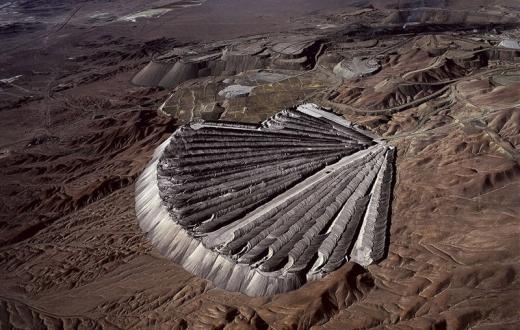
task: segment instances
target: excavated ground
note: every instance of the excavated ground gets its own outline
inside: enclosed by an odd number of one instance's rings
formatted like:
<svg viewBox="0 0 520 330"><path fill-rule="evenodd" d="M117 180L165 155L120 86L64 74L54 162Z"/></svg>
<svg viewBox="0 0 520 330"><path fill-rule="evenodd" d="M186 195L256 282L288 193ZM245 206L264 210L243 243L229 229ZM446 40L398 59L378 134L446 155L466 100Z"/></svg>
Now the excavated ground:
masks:
<svg viewBox="0 0 520 330"><path fill-rule="evenodd" d="M61 1L24 3L22 14L47 17L38 21L4 24L0 30L4 51L0 58L0 329L41 328L294 329L429 328L519 329L520 269L520 104L518 52L491 51L504 35L520 39L520 33L510 25L519 22L516 1L498 1L488 8L483 0L454 5L452 12L400 11L391 6L345 9L344 1L325 1L326 12L315 2L300 0L285 1L282 9L269 0L238 10L234 0L201 3L136 2L131 6L84 1L77 8ZM366 269L349 262L336 272L292 292L258 299L218 289L158 255L137 226L134 208L134 182L156 147L182 122L197 117L257 122L279 111L281 107L308 100L330 107L373 130L398 147L387 259ZM129 81L152 57L178 47L206 47L211 40L239 40L244 34L275 39L277 32L321 36L326 46L314 67L296 71L279 69L195 80L172 90L132 86ZM370 76L344 82L331 71L341 59L367 55L378 59L382 70ZM254 87L247 95L226 98L217 94L229 84ZM163 6L173 9L156 17L121 20L116 19ZM419 20L436 25L412 25L403 31L402 24ZM491 21L496 23L498 31L480 29ZM49 8L55 8L56 19L49 16ZM470 9L472 15L454 15ZM424 6L440 4L423 0ZM286 6L290 15L280 16Z"/></svg>

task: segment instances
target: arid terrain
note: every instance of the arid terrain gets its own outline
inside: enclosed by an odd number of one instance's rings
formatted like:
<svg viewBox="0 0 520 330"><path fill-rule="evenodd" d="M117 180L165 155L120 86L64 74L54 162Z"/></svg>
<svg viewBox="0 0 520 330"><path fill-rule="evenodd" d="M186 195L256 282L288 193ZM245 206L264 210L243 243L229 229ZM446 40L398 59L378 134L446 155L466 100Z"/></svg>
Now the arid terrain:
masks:
<svg viewBox="0 0 520 330"><path fill-rule="evenodd" d="M480 1L423 1L263 0L246 2L237 0L125 1L82 0L78 1L0 1L0 297L0 329L130 329L395 329L520 329L520 45L520 4L514 0ZM396 147L395 176L386 258L365 268L350 262L325 277L288 293L256 298L216 288L211 282L195 276L158 254L141 231L136 221L134 183L155 150L180 124L199 119L258 123L281 110L306 102L314 102L374 132Z"/></svg>

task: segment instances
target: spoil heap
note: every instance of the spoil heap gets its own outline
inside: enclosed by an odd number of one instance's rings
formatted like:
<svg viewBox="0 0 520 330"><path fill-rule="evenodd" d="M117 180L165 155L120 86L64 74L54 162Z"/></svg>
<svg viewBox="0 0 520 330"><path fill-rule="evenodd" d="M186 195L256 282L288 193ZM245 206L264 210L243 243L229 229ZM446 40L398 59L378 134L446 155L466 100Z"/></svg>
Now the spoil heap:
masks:
<svg viewBox="0 0 520 330"><path fill-rule="evenodd" d="M176 86L183 82L200 77L208 76L216 69L216 60L222 55L219 53L210 53L210 54L187 57L175 61L165 60L167 61L153 60L132 78L132 83L139 86L159 87L171 88Z"/></svg>
<svg viewBox="0 0 520 330"><path fill-rule="evenodd" d="M355 57L351 61L343 60L334 67L333 72L338 76L344 79L353 79L370 75L375 73L380 70L381 67L377 60L369 58L365 58Z"/></svg>
<svg viewBox="0 0 520 330"><path fill-rule="evenodd" d="M193 79L211 76L227 76L237 74L251 70L267 69L295 70L300 71L312 69L322 49L322 41L318 40L316 36L309 37L283 38L267 41L262 39L256 40L250 40L246 43L238 43L230 41L227 45L216 44L197 50L179 48L157 57L150 62L132 78L132 84L139 86L173 88L186 81Z"/></svg>
<svg viewBox="0 0 520 330"><path fill-rule="evenodd" d="M353 126L347 121L312 104L306 104L294 109L285 110L259 125L216 122L195 122L180 128L157 149L153 159L136 184L136 208L139 224L161 253L194 274L211 280L219 287L253 296L274 294L295 289L308 280L319 278L338 268L349 258L365 266L382 258L384 253L387 219L391 195L394 149L377 140L372 134Z"/></svg>
<svg viewBox="0 0 520 330"><path fill-rule="evenodd" d="M505 39L501 41L498 46L500 47L514 49L520 49L520 40L514 39Z"/></svg>

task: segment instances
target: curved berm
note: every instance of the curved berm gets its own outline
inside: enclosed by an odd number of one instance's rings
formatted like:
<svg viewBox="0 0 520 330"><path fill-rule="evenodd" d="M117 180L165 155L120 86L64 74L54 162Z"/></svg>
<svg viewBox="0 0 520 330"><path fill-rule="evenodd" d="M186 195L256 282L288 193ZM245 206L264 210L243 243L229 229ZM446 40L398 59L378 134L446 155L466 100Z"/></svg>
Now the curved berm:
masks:
<svg viewBox="0 0 520 330"><path fill-rule="evenodd" d="M216 286L252 296L269 295L296 289L307 281L325 276L350 259L365 266L382 258L384 253L393 174L394 148L377 139L373 134L353 125L344 119L313 104L306 104L293 109L284 110L259 125L218 122L195 122L181 127L157 149L151 161L136 183L136 212L140 226L161 253L194 274L213 281Z"/></svg>

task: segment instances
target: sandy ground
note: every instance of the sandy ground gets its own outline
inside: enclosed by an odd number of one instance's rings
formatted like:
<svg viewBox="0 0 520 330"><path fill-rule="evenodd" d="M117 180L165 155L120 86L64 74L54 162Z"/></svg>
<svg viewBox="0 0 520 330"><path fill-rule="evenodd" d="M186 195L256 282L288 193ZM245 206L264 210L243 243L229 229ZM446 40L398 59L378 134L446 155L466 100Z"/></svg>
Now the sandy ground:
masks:
<svg viewBox="0 0 520 330"><path fill-rule="evenodd" d="M316 2L293 0L283 4L292 11L279 20L281 9L271 1L259 1L242 11L236 11L236 0L208 1L202 5L169 11L160 17L133 22L119 21L87 25L77 13L65 24L76 8L64 6L63 16L46 24L3 27L1 36L6 51L0 56L0 80L22 75L16 80L0 85L0 329L21 328L250 329L359 329L364 328L519 329L520 269L520 167L519 163L520 127L518 85L492 87L486 79L468 79L457 84L457 105L446 112L432 115L424 133L416 131L423 115L420 108L413 108L386 118L353 115L348 118L362 122L393 141L398 150L388 258L365 269L349 262L332 274L287 294L255 299L215 288L210 282L196 277L160 256L145 239L135 220L133 183L154 150L176 127L176 119L158 114L156 109L170 93L164 90L130 86L130 78L156 53L185 43L195 44L205 40L228 39L243 35L310 28L305 17L318 17L337 10L342 1L327 1L326 12L317 12ZM384 68L381 74L416 70L429 64L421 54L404 52L395 58L395 67ZM106 10L121 16L147 9L138 1L132 8L110 7ZM381 95L368 92L355 100L357 106L368 106ZM349 86L341 87L336 102L345 102L352 93ZM99 11L99 4L84 3L81 10ZM483 107L487 110L485 118L478 114Z"/></svg>

